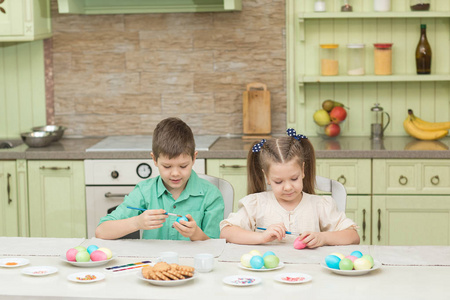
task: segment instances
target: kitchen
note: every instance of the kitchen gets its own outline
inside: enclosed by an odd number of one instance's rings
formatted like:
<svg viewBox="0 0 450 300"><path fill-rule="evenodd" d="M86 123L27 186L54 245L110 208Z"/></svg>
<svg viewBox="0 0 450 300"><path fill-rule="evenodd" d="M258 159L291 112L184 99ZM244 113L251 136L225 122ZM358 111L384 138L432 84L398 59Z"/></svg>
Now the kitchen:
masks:
<svg viewBox="0 0 450 300"><path fill-rule="evenodd" d="M9 150L0 150L0 161L14 162L13 170L3 174L16 174L9 183L19 187L11 190L11 198L19 199L6 218L15 224L12 236L40 236L49 228L42 228L45 212L37 213L33 203L26 197L39 197L39 182L29 185L28 178L39 178L40 161L47 166L76 169L83 176L67 189L60 189L67 199L77 200L85 198L84 159L148 159L149 151L85 152L107 136L150 135L158 121L168 116L177 115L189 124L196 135L215 135L220 137L208 150L200 152L200 158L205 159L208 174L223 177L233 183L236 193L245 194L245 168L235 168L244 165L250 141L242 140L242 93L249 82L261 82L266 84L271 93L272 134L283 134L289 125L310 136L317 151L318 174L345 182L348 195L347 213L366 230L364 244L381 245L417 244L428 245L450 245L449 230L438 230L418 224L411 215L419 215L420 219L436 221L440 228L449 228L447 197L450 193L449 138L440 139L448 150L404 150L407 144L416 141L405 133L402 124L410 107L423 118L432 121L448 121L450 116L447 78L423 83L400 81L365 84L370 95L365 98L357 83L324 83L321 91L316 83L299 84L292 66L300 64L300 59L293 60L296 26L299 12L312 11L314 1L257 1L242 1L242 10L223 12L124 14L101 14L91 15L58 13L59 3L55 0L51 4L51 38L32 42L3 45L2 55L10 52L15 57L29 59L5 60L3 69L27 69L13 62L36 64L31 67L32 75L11 71L18 76L3 76L0 83L7 94L0 96L2 116L1 136L13 140L19 139L19 134L44 123L64 125L67 129L62 140L46 148L28 148L24 144ZM323 139L317 136L312 116L327 97L342 102L351 108L341 136L335 139ZM382 141L373 143L370 139L370 108L378 101L392 119ZM436 10L447 13L447 17L437 20L435 25L448 30L449 3L435 0ZM379 22L377 32L389 32L399 21L387 18L388 22ZM328 26L330 21L305 19L306 29ZM435 72L449 73L448 59L442 57L443 64L434 63ZM406 11L410 1L392 1L393 11ZM382 37L402 49L399 32ZM58 175L49 175L57 185L63 177L73 175L64 172ZM412 232L426 233L426 240L416 241ZM410 39L416 44L419 37L418 28ZM361 1L354 1L355 7L370 8ZM409 235L398 230L398 226L410 228ZM440 179L438 188L431 182L434 175ZM78 237L79 229L64 228L63 232L74 230L74 237ZM327 7L330 11L338 1L327 1ZM440 41L444 50L448 48L448 38ZM398 182L400 175L408 178L406 185ZM433 49L438 49L437 41L429 37ZM2 176L2 199L7 176ZM349 38L340 36L342 49ZM358 33L354 39L371 40ZM405 23L417 24L419 17ZM322 38L333 39L332 35L325 33ZM371 55L371 48L367 45L366 56ZM86 222L85 218L78 218L77 224ZM85 210L81 202L76 209ZM339 29L347 27L339 22ZM425 18L433 24L434 18ZM21 78L20 84L13 78ZM50 232L56 236L62 232Z"/></svg>

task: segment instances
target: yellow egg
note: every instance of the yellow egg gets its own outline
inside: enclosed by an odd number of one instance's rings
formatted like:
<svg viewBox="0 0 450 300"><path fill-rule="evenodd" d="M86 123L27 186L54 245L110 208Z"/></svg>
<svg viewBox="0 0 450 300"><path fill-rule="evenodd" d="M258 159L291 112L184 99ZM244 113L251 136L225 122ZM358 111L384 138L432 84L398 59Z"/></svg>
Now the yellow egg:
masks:
<svg viewBox="0 0 450 300"><path fill-rule="evenodd" d="M102 247L100 248L96 249L103 252L107 255L107 259L110 259L112 257L112 253L110 249Z"/></svg>
<svg viewBox="0 0 450 300"><path fill-rule="evenodd" d="M261 256L261 257L263 256L260 251L256 250L251 250L249 253L250 255L255 256Z"/></svg>
<svg viewBox="0 0 450 300"><path fill-rule="evenodd" d="M340 258L341 260L345 258L345 256L343 254L339 253L331 253L331 255L334 255Z"/></svg>
<svg viewBox="0 0 450 300"><path fill-rule="evenodd" d="M354 269L357 270L366 270L371 269L371 262L365 258L359 258L354 261Z"/></svg>
<svg viewBox="0 0 450 300"><path fill-rule="evenodd" d="M249 253L242 255L241 260L242 267L243 266L249 268L251 268L250 259L251 261L252 255Z"/></svg>

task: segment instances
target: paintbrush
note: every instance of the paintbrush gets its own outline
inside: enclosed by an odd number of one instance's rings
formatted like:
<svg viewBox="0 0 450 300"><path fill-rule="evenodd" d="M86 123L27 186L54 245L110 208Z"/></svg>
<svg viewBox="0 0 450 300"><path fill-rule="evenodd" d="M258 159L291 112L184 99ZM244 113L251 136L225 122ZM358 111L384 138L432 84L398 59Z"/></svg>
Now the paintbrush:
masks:
<svg viewBox="0 0 450 300"><path fill-rule="evenodd" d="M145 209L139 208L128 206L127 207L127 208L136 210L145 211L147 210ZM177 214L165 212L167 213L164 214L168 215L180 217L182 217L182 216Z"/></svg>
<svg viewBox="0 0 450 300"><path fill-rule="evenodd" d="M301 235L301 233L295 232L285 231L286 234L293 235ZM266 228L258 227L257 228L257 229L262 230L266 230Z"/></svg>

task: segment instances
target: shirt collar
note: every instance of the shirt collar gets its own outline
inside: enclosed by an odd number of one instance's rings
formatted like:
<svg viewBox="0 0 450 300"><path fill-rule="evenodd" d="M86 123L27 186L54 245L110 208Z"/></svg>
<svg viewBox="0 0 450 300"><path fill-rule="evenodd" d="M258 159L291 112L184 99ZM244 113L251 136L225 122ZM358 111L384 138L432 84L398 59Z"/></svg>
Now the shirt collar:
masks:
<svg viewBox="0 0 450 300"><path fill-rule="evenodd" d="M194 196L203 195L204 193L203 189L201 188L200 179L193 169L190 176L185 188L182 192L180 196L177 200L178 201L187 199L190 196ZM160 175L157 180L158 192L158 197L160 197L165 193L167 192L169 195L170 193L165 186L161 177Z"/></svg>

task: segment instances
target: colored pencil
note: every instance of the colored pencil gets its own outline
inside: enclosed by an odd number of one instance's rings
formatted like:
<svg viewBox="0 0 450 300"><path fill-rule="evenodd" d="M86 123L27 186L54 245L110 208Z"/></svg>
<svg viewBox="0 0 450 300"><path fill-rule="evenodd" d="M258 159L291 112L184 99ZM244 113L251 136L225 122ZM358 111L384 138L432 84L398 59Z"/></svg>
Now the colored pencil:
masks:
<svg viewBox="0 0 450 300"><path fill-rule="evenodd" d="M286 234L293 235L301 235L301 233L295 232L285 231ZM258 227L257 228L257 229L262 230L266 230L266 228Z"/></svg>

